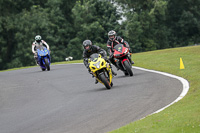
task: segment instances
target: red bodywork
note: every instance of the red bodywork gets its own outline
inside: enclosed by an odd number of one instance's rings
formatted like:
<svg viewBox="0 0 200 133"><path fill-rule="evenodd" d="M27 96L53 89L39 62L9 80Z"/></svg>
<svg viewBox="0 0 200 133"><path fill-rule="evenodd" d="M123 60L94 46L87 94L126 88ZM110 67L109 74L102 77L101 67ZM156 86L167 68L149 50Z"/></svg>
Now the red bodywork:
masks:
<svg viewBox="0 0 200 133"><path fill-rule="evenodd" d="M124 56L128 56L127 55L129 51L129 49L123 46L125 45L122 44L117 44L114 48L114 58L116 58L120 59L121 57L122 63L125 63L123 62L127 60L130 61Z"/></svg>

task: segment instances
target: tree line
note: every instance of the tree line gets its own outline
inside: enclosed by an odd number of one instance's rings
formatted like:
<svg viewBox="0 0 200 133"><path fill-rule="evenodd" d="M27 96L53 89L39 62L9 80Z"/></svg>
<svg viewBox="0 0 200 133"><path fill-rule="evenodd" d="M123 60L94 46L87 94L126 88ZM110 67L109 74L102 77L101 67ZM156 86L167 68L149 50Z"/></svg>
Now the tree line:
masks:
<svg viewBox="0 0 200 133"><path fill-rule="evenodd" d="M134 53L139 52L183 46L196 44L200 42L200 0L133 0L76 0L72 1L58 0L25 0L0 0L0 70L16 67L35 65L35 64L31 50L31 46L35 36L39 34L50 46L52 62L63 61L68 56L72 56L76 59L82 59L82 42L86 39L90 39L94 44L106 49L107 35L108 31L114 30L127 41L128 41ZM118 23L122 16L123 15L126 19L122 23ZM119 8L122 9L123 12L119 12Z"/></svg>

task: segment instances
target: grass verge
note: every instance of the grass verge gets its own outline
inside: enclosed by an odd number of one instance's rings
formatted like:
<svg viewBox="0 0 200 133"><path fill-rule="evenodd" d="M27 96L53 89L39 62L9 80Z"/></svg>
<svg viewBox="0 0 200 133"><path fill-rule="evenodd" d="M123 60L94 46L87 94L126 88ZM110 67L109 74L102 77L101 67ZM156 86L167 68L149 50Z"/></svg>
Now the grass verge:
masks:
<svg viewBox="0 0 200 133"><path fill-rule="evenodd" d="M190 85L190 89L186 96L178 102L167 108L163 111L154 115L148 116L144 119L133 122L125 126L111 132L112 133L200 133L200 46L192 46L190 47L186 47L169 49L154 51L135 54L132 56L135 62L135 66L156 70L173 74L184 78L189 81ZM180 70L180 58L182 58L184 63L185 69Z"/></svg>

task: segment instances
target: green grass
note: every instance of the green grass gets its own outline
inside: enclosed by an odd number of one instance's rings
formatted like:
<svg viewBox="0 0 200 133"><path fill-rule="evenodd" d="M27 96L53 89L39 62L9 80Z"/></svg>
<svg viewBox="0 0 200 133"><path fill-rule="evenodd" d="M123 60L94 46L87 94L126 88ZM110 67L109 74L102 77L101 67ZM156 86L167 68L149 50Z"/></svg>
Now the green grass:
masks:
<svg viewBox="0 0 200 133"><path fill-rule="evenodd" d="M189 47L176 48L163 50L162 50L133 54L133 58L135 62L135 66L161 71L173 74L184 78L188 80L190 84L190 89L186 96L178 102L167 108L161 112L153 115L148 116L144 119L133 122L125 126L111 132L112 133L200 133L200 46L193 46ZM184 63L185 69L180 70L180 57L182 58Z"/></svg>

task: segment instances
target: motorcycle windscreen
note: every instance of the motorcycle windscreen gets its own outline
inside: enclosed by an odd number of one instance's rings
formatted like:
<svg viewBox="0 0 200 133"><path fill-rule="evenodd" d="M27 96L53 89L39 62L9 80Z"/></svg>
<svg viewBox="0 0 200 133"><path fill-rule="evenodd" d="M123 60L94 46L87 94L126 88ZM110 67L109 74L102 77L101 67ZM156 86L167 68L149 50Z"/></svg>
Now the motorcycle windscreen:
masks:
<svg viewBox="0 0 200 133"><path fill-rule="evenodd" d="M91 55L90 58L91 61L96 62L98 60L99 56L99 54L95 53Z"/></svg>
<svg viewBox="0 0 200 133"><path fill-rule="evenodd" d="M38 55L42 56L46 56L48 53L48 49L47 51L46 47L42 46L38 46L37 49Z"/></svg>
<svg viewBox="0 0 200 133"><path fill-rule="evenodd" d="M117 44L114 48L115 50L121 53L122 53L123 48L123 44Z"/></svg>

